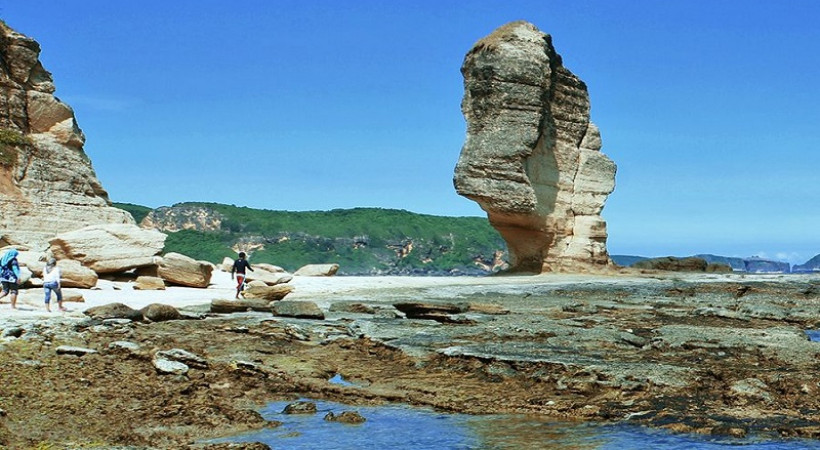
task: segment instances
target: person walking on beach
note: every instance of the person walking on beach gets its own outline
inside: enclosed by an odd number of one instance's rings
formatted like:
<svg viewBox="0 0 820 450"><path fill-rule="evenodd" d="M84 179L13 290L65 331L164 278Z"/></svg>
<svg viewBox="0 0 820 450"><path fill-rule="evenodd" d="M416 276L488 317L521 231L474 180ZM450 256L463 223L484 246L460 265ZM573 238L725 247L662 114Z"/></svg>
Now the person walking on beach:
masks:
<svg viewBox="0 0 820 450"><path fill-rule="evenodd" d="M52 291L56 294L57 302L59 311L67 311L63 306L63 298L61 290L61 272L59 267L57 267L55 258L50 258L43 272L44 289L45 293L45 306L47 311L51 313L50 306L50 300Z"/></svg>
<svg viewBox="0 0 820 450"><path fill-rule="evenodd" d="M254 271L246 259L246 255L244 252L240 252L237 259L234 263L231 271L231 275L232 279L236 276L237 284L236 290L236 294L235 298L238 299L242 290L244 289L244 285L246 276L246 270Z"/></svg>
<svg viewBox="0 0 820 450"><path fill-rule="evenodd" d="M2 294L0 294L1 299L9 294L12 309L16 309L16 303L19 289L18 282L20 278L20 271L17 257L19 254L18 250L12 248L5 253L0 260L0 281L2 284Z"/></svg>

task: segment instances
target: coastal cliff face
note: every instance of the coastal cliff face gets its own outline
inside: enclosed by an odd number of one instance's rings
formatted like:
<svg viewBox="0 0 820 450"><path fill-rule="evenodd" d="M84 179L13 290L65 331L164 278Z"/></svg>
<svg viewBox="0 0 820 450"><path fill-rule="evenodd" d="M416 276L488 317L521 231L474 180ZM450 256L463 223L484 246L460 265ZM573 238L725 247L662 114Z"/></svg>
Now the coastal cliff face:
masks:
<svg viewBox="0 0 820 450"><path fill-rule="evenodd" d="M50 73L44 69L39 59L40 47L36 41L15 31L0 20L0 226L3 230L0 245L8 244L41 247L47 245L48 239L58 233L74 230L89 225L112 223L135 224L129 213L110 206L108 195L95 175L91 162L83 150L85 138L76 121L72 108L54 96L55 87Z"/></svg>
<svg viewBox="0 0 820 450"><path fill-rule="evenodd" d="M512 270L535 272L585 272L605 269L612 265L606 247L606 224L600 215L607 197L614 189L616 166L600 149L602 145L599 130L590 120L590 105L586 84L564 67L552 44L551 37L527 22L514 22L503 26L476 43L466 56L462 68L465 90L462 107L467 124L467 136L455 169L454 184L458 193L477 202L487 212L489 220L507 242Z"/></svg>

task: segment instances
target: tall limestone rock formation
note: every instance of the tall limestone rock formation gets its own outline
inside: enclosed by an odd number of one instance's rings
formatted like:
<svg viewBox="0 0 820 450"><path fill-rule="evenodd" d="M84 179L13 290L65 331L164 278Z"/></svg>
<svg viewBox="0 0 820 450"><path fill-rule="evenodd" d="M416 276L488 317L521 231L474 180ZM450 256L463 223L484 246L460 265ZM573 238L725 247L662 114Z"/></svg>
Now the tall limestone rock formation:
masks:
<svg viewBox="0 0 820 450"><path fill-rule="evenodd" d="M0 246L10 244L44 248L49 238L59 233L73 230L89 225L112 223L135 224L129 213L110 206L108 195L96 177L89 159L83 150L85 138L77 124L72 109L53 95L55 88L50 73L44 69L39 60L40 47L36 41L16 32L0 20Z"/></svg>
<svg viewBox="0 0 820 450"><path fill-rule="evenodd" d="M508 245L512 270L534 272L588 272L607 268L612 264L606 249L606 225L600 214L607 197L614 189L616 165L600 151L601 139L598 128L590 122L588 92L585 84L565 67L552 45L551 37L527 22L514 22L503 26L476 43L466 56L462 68L465 89L462 110L467 122L467 136L454 174L454 184L458 193L479 203Z"/></svg>

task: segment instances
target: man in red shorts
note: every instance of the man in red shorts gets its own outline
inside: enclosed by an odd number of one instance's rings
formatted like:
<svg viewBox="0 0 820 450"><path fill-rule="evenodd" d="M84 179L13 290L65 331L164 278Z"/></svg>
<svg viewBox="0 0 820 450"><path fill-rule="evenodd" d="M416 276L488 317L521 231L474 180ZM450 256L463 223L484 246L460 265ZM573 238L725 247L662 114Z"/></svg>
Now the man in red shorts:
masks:
<svg viewBox="0 0 820 450"><path fill-rule="evenodd" d="M235 298L239 298L241 292L244 288L245 279L246 277L246 269L252 271L253 270L250 265L245 258L246 258L246 254L244 252L240 252L237 259L234 263L231 272L232 279L236 276L237 283L236 294Z"/></svg>

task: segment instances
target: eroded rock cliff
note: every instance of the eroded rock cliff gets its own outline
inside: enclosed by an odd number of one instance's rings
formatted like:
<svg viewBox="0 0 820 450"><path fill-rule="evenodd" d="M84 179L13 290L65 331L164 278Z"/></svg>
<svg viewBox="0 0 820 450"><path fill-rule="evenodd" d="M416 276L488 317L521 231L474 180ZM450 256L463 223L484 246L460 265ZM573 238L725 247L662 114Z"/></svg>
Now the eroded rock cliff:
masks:
<svg viewBox="0 0 820 450"><path fill-rule="evenodd" d="M512 270L537 272L562 271L594 271L612 265L606 247L606 224L600 215L607 197L614 189L616 166L601 150L600 130L590 121L590 104L586 85L563 65L552 44L551 37L527 22L514 22L503 26L476 43L466 56L462 68L465 90L462 107L467 124L467 136L454 174L454 185L459 194L478 202L507 243Z"/></svg>
<svg viewBox="0 0 820 450"><path fill-rule="evenodd" d="M58 233L74 230L89 225L109 223L135 223L129 213L110 206L108 195L101 185L83 148L85 138L75 119L73 109L54 96L55 87L50 73L44 69L39 59L40 47L36 41L15 31L0 20L0 231L0 245L10 244L38 247L47 245L48 239Z"/></svg>

